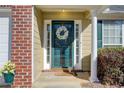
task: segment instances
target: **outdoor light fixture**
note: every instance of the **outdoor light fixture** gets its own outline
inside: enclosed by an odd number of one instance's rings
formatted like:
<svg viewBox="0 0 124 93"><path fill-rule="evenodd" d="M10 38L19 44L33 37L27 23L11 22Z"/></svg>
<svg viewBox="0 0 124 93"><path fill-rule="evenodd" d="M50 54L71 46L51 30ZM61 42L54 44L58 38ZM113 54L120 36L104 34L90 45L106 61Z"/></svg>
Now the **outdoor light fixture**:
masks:
<svg viewBox="0 0 124 93"><path fill-rule="evenodd" d="M63 12L65 12L64 8L62 11Z"/></svg>

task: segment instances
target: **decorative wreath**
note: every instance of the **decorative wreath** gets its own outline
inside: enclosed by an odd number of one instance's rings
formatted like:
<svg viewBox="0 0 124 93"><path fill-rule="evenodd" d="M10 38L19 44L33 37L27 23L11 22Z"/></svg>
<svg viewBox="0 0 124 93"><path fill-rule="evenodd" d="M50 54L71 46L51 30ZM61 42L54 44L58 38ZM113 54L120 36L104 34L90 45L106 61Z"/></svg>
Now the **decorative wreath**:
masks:
<svg viewBox="0 0 124 93"><path fill-rule="evenodd" d="M64 26L62 26L58 28L56 32L57 38L60 40L64 40L68 38L68 31L66 27Z"/></svg>

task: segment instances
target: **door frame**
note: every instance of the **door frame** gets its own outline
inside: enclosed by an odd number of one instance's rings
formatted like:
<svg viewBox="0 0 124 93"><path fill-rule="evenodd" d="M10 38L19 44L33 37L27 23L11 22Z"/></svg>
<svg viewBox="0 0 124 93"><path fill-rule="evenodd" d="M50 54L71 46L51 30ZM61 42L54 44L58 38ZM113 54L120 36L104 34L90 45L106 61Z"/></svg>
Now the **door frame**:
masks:
<svg viewBox="0 0 124 93"><path fill-rule="evenodd" d="M60 18L60 21L74 21L74 68L77 70L81 70L82 68L82 21L80 20L61 20ZM52 39L52 20L44 20L44 32L43 47L44 54L43 61L43 70L50 70L52 67L51 63L52 65L52 59L51 61L52 57L51 59L52 52L51 54L51 49L52 45L51 47L52 43L51 41ZM77 64L76 59L77 61L76 56L76 24L79 24L79 60L78 58L79 62ZM48 31L47 33L47 24L51 25L50 26L49 31L50 29L50 48L48 49L50 49L49 53L50 51L50 57L49 55L50 59L48 64L47 57L47 39L48 41L47 35Z"/></svg>

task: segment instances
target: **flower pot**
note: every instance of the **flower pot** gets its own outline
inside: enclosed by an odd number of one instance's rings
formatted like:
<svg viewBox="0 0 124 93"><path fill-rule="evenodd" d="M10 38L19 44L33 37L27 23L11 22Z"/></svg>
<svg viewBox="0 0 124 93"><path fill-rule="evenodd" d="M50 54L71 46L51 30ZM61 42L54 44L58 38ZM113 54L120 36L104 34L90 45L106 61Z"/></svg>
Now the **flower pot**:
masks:
<svg viewBox="0 0 124 93"><path fill-rule="evenodd" d="M3 73L4 77L5 83L12 84L14 80L14 74L12 73Z"/></svg>

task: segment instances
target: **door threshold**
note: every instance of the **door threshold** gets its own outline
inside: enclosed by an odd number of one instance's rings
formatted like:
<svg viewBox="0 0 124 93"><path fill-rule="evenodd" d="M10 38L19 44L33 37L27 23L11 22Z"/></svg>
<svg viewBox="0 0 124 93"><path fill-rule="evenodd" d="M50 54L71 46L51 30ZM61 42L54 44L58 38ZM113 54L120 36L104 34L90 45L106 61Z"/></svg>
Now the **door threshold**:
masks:
<svg viewBox="0 0 124 93"><path fill-rule="evenodd" d="M91 72L89 71L77 70L72 69L70 70L67 68L61 69L63 68L53 68L49 70L42 70L42 72L58 72L62 71L67 72Z"/></svg>
<svg viewBox="0 0 124 93"><path fill-rule="evenodd" d="M42 72L70 72L70 70L68 68L53 68L49 70L42 70ZM72 71L72 70L71 70Z"/></svg>

